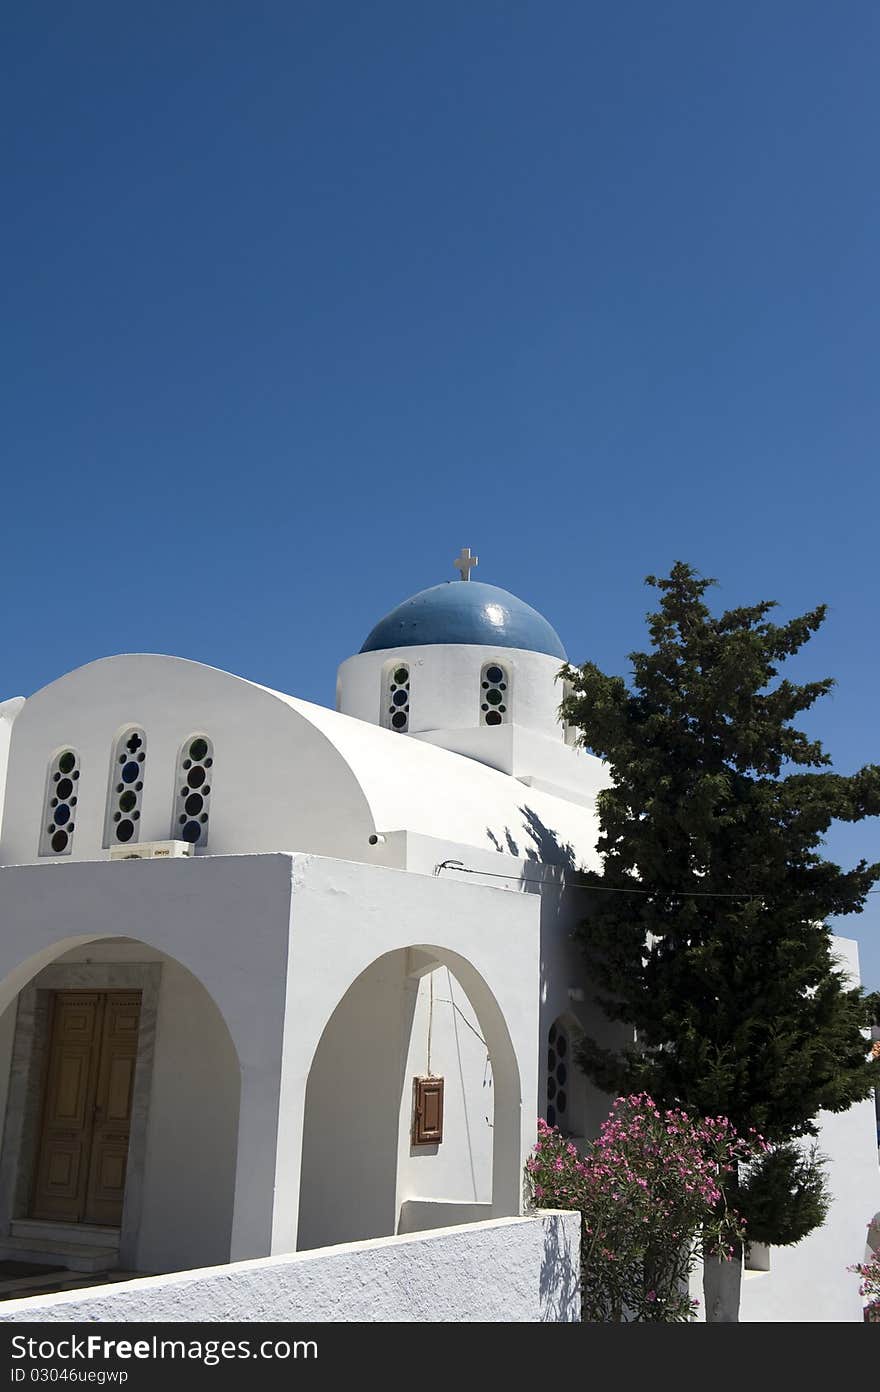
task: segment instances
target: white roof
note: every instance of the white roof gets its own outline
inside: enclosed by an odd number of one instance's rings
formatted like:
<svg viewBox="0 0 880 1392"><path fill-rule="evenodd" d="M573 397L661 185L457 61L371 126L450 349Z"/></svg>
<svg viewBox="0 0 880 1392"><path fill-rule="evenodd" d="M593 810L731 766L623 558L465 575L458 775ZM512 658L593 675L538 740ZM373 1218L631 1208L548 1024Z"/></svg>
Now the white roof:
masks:
<svg viewBox="0 0 880 1392"><path fill-rule="evenodd" d="M58 679L29 698L12 723L0 861L7 863L39 862L38 845L48 766L60 748L76 748L81 768L72 859L99 859L106 855L108 771L120 732L135 724L146 734L146 766L139 835L145 842L173 836L172 816L182 747L197 733L209 736L214 746L208 853L221 854L299 850L348 859L368 859L370 834L403 831L553 864L565 860L568 845L577 864L595 864L596 823L593 811L531 787L468 758L188 660L160 655L121 655L92 662Z"/></svg>
<svg viewBox="0 0 880 1392"><path fill-rule="evenodd" d="M377 832L405 830L487 849L503 849L505 854L554 863L566 860L569 847L577 865L596 865L595 843L598 832L594 811L523 785L516 779L473 760L282 693L272 692L331 742L356 779L367 802Z"/></svg>

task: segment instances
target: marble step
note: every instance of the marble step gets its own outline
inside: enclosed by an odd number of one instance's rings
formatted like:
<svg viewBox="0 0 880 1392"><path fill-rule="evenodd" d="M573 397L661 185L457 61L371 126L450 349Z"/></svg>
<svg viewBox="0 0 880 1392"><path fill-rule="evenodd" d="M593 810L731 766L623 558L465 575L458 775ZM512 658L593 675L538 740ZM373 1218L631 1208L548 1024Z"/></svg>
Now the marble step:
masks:
<svg viewBox="0 0 880 1392"><path fill-rule="evenodd" d="M65 1223L54 1220L16 1219L10 1223L10 1233L12 1237L68 1244L118 1249L119 1243L119 1229L100 1225Z"/></svg>
<svg viewBox="0 0 880 1392"><path fill-rule="evenodd" d="M28 1262L35 1264L56 1265L73 1271L94 1272L116 1269L119 1262L118 1247L100 1247L87 1244L64 1242L27 1237L10 1236L0 1241L0 1260Z"/></svg>

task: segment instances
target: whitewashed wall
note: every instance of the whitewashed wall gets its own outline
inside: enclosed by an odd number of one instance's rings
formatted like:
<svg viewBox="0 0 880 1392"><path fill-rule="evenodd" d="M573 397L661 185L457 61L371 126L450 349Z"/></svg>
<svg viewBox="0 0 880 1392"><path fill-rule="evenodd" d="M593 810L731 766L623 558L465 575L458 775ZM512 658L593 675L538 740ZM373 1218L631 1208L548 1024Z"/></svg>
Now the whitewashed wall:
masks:
<svg viewBox="0 0 880 1392"><path fill-rule="evenodd" d="M564 735L556 714L562 697L562 686L556 679L563 660L544 654L509 648L496 649L474 644L440 644L398 648L355 655L343 662L338 670L337 687L338 710L372 724L380 724L384 673L405 662L410 668L410 731L415 732L439 729L464 729L480 726L481 672L486 663L500 664L507 671L510 715L516 724L542 731L562 743Z"/></svg>
<svg viewBox="0 0 880 1392"><path fill-rule="evenodd" d="M477 1026L502 1070L493 1069L493 1213L498 1217L518 1213L522 1164L533 1141L537 1054L538 902L530 895L506 895L489 887L317 857L272 855L0 868L0 1006L14 1005L16 993L44 966L62 956L150 959L151 951L173 959L163 977L151 1116L154 1189L139 1265L192 1265L193 1223L210 1230L220 1256L232 1221L231 1256L242 1259L296 1248L301 1163L310 1205L338 1220L338 1232L311 1233L311 1242L394 1233L403 1199L425 1195L398 1191L399 1132L411 1033L406 1017L405 963L409 950L425 946L466 985ZM316 1049L340 1001L354 1007L312 1111L306 1086ZM450 1151L459 1155L454 1183L441 1146L430 1196L468 1200L472 1182L466 1140L452 1133ZM232 1214L228 1193L231 1153L233 1057L211 1008L195 1009L201 988L211 996L235 1046L241 1086ZM454 1123L465 1125L464 1089L456 1111L454 1031L447 1020ZM357 982L364 972L375 972L375 990L358 1003ZM317 1138L332 1163L311 1168L311 1141ZM192 1158L183 1178L175 1166L182 1137ZM199 1121L214 1104L213 1131ZM121 925L135 945L118 943ZM200 1187L199 1166L212 1171Z"/></svg>
<svg viewBox="0 0 880 1392"><path fill-rule="evenodd" d="M0 837L0 864L51 863L38 855L48 761L67 745L78 751L81 766L72 853L64 861L107 859L104 839L110 758L119 734L132 724L143 728L148 739L140 823L141 840L167 840L173 831L177 761L182 742L198 732L213 740L208 854L301 851L384 864L383 847L370 847L370 836L409 829L429 835L454 835L457 842L493 849L508 827L523 842L533 819L588 857L595 843L595 817L590 810L521 783L479 763L204 666L176 658L148 655L124 655L94 662L57 680L28 699L12 725L5 809Z"/></svg>
<svg viewBox="0 0 880 1392"><path fill-rule="evenodd" d="M25 703L24 697L15 697L0 702L0 824L2 824L3 809L6 789L9 753L13 723Z"/></svg>
<svg viewBox="0 0 880 1392"><path fill-rule="evenodd" d="M183 741L195 734L206 734L214 743L214 765L211 771L209 850L212 854L294 848L349 855L365 850L372 827L369 809L355 777L325 739L281 698L245 680L178 658L129 654L92 663L55 681L28 699L13 726L0 852L2 863L23 864L37 860L48 761L56 751L69 745L79 753L80 771L72 853L63 860L105 860L104 835L110 761L119 734L130 725L142 726L148 739L139 839L162 840L171 837L179 752Z"/></svg>
<svg viewBox="0 0 880 1392"><path fill-rule="evenodd" d="M534 1118L527 1100L534 1096L537 1047L538 903L529 896L510 896L479 885L461 886L440 878L315 860L310 863L307 882L294 888L290 1019L299 1022L298 1038L291 1038L290 1072L298 1087L313 1061L306 1040L321 1038L316 1060L323 1085L315 1090L313 1077L306 1095L300 1212L301 1240L313 1244L358 1237L395 1229L402 1204L413 1197L471 1201L476 1181L478 1195L493 1196L496 1215L518 1212L522 1164L535 1136ZM458 1047L452 1015L464 1032L462 1019L438 1001L435 1007L440 1052L431 1067L449 1079L451 1106L443 1144L414 1158L409 1152L411 1079L426 1063L425 1013L413 1024L421 961L410 961L404 952L381 953L394 940L465 954L483 978L463 978L451 955L444 963L470 1000L465 1014L503 1065L500 1077L493 1066L492 1189L488 1187L489 1150L482 1138L465 1134L486 1109L482 1087L486 1051L479 1041ZM329 1023L314 985L331 976L341 984L348 973L350 988L342 1008ZM340 985L334 989L338 1000L347 995ZM498 1002L493 1010L486 986ZM493 1171L500 1162L503 1180ZM368 973L362 980L357 961Z"/></svg>
<svg viewBox="0 0 880 1392"><path fill-rule="evenodd" d="M491 1205L492 1195L492 1156L494 1117L494 1088L492 1067L477 1017L460 982L447 967L409 983L415 999L399 1124L398 1199L400 1206L415 1200L439 1200L461 1204ZM429 1031L431 1072L444 1078L444 1141L438 1146L412 1146L410 1138L412 1107L411 1078L427 1073ZM409 1221L415 1223L413 1208Z"/></svg>
<svg viewBox="0 0 880 1392"><path fill-rule="evenodd" d="M7 1302L0 1305L0 1322L138 1321L451 1322L571 1322L579 1319L579 1215L547 1212L534 1217L505 1219L406 1237L400 1237L124 1283L86 1291Z"/></svg>
<svg viewBox="0 0 880 1392"><path fill-rule="evenodd" d="M6 1108L11 1063L13 1050L17 1009L17 1002L12 1002L0 1015L0 1145L2 1145L3 1133L5 1128Z"/></svg>

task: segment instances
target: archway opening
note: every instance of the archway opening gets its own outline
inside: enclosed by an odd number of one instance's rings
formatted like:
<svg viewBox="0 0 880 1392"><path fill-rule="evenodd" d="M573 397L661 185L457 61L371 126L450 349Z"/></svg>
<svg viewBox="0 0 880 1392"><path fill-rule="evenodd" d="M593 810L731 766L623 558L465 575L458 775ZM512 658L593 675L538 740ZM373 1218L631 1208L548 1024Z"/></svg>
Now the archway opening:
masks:
<svg viewBox="0 0 880 1392"><path fill-rule="evenodd" d="M459 955L427 944L386 952L359 975L336 1006L321 1035L311 1063L306 1091L297 1249L301 1250L520 1212L520 1076L507 1025L490 987L471 964ZM442 1139L418 1142L413 1131L414 1082L424 1078L444 1080Z"/></svg>
<svg viewBox="0 0 880 1392"><path fill-rule="evenodd" d="M118 1248L120 1266L133 1271L164 1272L228 1261L232 1222L240 1085L239 1061L223 1015L202 982L178 960L139 940L110 937L77 942L46 960L47 953L13 972L18 990L0 1016L0 1115L5 1117L0 1158L0 1243L12 1238L19 1246L43 1224L40 1241L66 1232L68 1242L96 1236Z"/></svg>

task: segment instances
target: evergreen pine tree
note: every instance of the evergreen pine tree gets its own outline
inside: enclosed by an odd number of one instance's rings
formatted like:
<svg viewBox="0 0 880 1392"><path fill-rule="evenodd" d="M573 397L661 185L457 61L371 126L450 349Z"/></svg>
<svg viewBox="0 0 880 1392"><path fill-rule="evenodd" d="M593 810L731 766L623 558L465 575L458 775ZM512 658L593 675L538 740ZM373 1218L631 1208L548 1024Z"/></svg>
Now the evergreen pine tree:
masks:
<svg viewBox="0 0 880 1392"><path fill-rule="evenodd" d="M831 679L801 684L778 678L778 665L801 649L824 621L825 605L779 626L767 618L775 604L766 601L713 616L703 597L713 583L679 561L667 578L646 580L660 592L659 610L647 617L652 649L631 654L632 684L588 664L562 671L570 686L560 714L579 731L579 743L607 762L614 783L598 797L603 874L590 877L599 891L578 936L604 1012L635 1030L635 1044L614 1052L587 1040L580 1061L590 1077L609 1092L647 1091L662 1105L677 1105L702 1116L726 1114L743 1134L755 1127L774 1148L775 1158L745 1181L740 1199L747 1218L751 1207L764 1242L797 1240L823 1219L826 1197L816 1162L792 1141L815 1134L817 1113L842 1111L871 1093L879 1066L868 1061L868 1003L835 960L827 917L859 912L880 868L862 861L847 871L821 855L824 834L834 820L853 822L880 813L880 767L868 766L848 777L829 771L829 754L791 723L834 686Z"/></svg>

